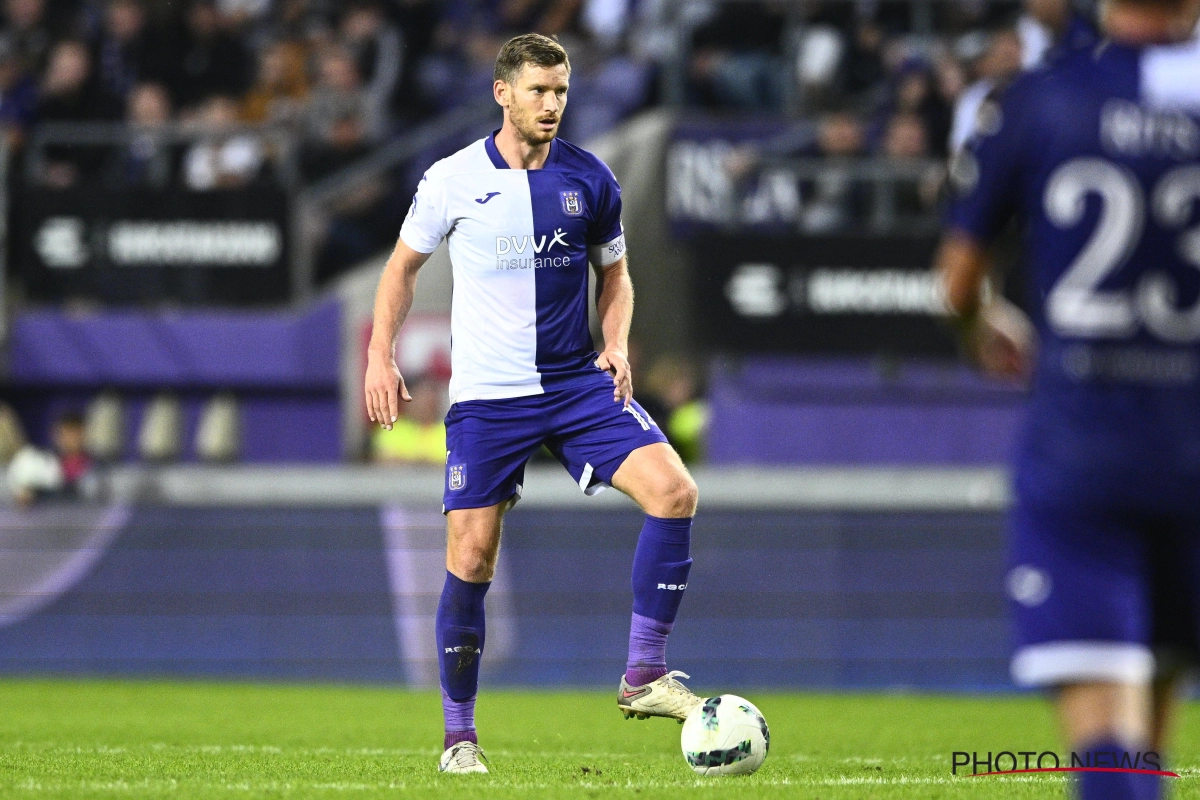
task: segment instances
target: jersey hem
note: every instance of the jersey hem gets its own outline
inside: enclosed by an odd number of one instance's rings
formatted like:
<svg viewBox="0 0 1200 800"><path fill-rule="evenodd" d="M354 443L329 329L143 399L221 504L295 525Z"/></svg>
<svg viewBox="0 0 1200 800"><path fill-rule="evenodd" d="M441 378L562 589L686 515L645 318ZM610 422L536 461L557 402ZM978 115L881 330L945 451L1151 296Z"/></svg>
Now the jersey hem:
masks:
<svg viewBox="0 0 1200 800"><path fill-rule="evenodd" d="M454 393L451 397L451 405L461 402L477 400L496 400L509 399L544 394L546 389L539 383L520 386L514 386L487 388L473 388Z"/></svg>

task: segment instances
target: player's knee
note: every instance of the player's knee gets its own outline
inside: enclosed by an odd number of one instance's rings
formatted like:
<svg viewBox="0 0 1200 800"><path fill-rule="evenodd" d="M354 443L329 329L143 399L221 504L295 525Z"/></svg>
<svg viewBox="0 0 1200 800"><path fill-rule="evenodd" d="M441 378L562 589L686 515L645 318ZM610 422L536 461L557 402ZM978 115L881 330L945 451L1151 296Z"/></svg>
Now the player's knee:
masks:
<svg viewBox="0 0 1200 800"><path fill-rule="evenodd" d="M467 541L460 541L451 546L448 559L450 571L462 580L473 583L487 582L491 580L495 571L496 553L494 549L475 542Z"/></svg>
<svg viewBox="0 0 1200 800"><path fill-rule="evenodd" d="M663 499L671 517L687 517L694 516L698 502L698 488L692 478L686 473L681 473L671 482Z"/></svg>
<svg viewBox="0 0 1200 800"><path fill-rule="evenodd" d="M462 580L472 583L480 583L492 581L495 569L495 558L490 558L488 553L481 549L470 548L465 550L460 550L452 556L450 571Z"/></svg>

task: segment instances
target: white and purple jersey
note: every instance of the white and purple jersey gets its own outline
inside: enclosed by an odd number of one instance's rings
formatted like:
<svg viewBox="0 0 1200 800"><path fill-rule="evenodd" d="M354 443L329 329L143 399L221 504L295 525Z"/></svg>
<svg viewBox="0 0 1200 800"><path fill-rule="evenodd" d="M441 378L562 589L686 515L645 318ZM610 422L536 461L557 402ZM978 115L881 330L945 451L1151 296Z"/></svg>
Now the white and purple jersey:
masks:
<svg viewBox="0 0 1200 800"><path fill-rule="evenodd" d="M453 272L451 402L513 398L540 394L594 378L596 354L588 325L588 263L607 267L625 255L619 184L607 166L594 155L560 139L554 140L542 170L511 170L496 149L493 134L434 164L423 177L399 236L417 252L432 253L447 236Z"/></svg>

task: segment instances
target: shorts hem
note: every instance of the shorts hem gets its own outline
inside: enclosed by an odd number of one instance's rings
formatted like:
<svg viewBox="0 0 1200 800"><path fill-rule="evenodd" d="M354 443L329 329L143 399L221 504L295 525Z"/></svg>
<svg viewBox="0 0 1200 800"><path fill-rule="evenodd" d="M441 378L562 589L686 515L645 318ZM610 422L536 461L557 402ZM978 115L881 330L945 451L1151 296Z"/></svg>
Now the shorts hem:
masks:
<svg viewBox="0 0 1200 800"><path fill-rule="evenodd" d="M591 477L596 481L606 486L611 486L611 480L627 458L635 451L644 447L659 443L670 444L667 439L660 431L657 436L649 437L630 443L633 446L622 446L604 454L593 467Z"/></svg>
<svg viewBox="0 0 1200 800"><path fill-rule="evenodd" d="M1148 646L1138 643L1106 641L1057 641L1021 647L1017 650L1011 662L1011 672L1014 682L1024 687L1041 687L1088 681L1107 681L1119 683L1147 683L1153 678L1156 659Z"/></svg>
<svg viewBox="0 0 1200 800"><path fill-rule="evenodd" d="M505 491L494 492L481 498L457 498L451 501L444 498L442 506L443 516L452 510L463 510L477 508L486 508L506 501L504 511L511 510L521 498L523 491L523 484L517 484L511 492Z"/></svg>
<svg viewBox="0 0 1200 800"><path fill-rule="evenodd" d="M591 497L601 492L610 487L610 484L598 478L593 483L594 468L591 463L585 463L581 476L577 483L585 495Z"/></svg>

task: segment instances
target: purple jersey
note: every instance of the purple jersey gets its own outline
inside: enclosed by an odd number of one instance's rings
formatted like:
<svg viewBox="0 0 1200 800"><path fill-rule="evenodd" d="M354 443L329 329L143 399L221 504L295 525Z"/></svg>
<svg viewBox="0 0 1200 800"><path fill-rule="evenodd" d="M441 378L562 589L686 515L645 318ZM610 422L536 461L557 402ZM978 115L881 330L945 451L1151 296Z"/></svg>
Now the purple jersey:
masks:
<svg viewBox="0 0 1200 800"><path fill-rule="evenodd" d="M1200 42L1138 48L1106 41L1068 54L1018 80L999 101L982 108L977 135L951 169L958 194L948 213L947 226L987 243L1015 213L1024 225L1030 306L1041 339L1028 424L1019 449L1017 469L1018 495L1029 504L1105 501L1197 515L1200 468L1200 80Z"/></svg>

